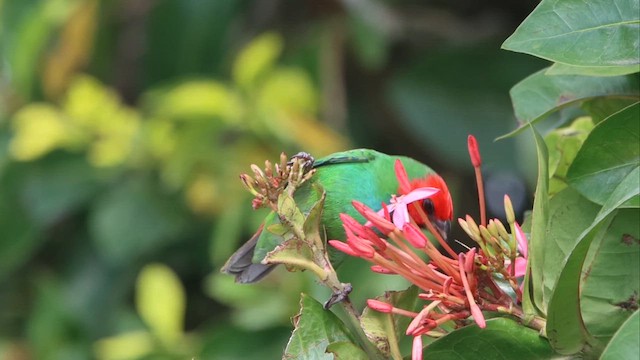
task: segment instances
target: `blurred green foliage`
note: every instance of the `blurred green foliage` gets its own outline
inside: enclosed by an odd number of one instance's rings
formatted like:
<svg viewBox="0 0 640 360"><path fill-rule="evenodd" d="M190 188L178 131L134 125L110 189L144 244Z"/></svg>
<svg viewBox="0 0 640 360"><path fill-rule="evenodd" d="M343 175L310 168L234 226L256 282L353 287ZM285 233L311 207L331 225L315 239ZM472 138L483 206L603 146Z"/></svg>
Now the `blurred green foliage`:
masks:
<svg viewBox="0 0 640 360"><path fill-rule="evenodd" d="M496 1L482 5L468 2L422 4L411 1L344 1L52 0L1 0L0 9L0 359L214 359L259 359L280 357L290 334L290 318L299 308L299 295L302 290L321 300L328 295L310 280L278 270L261 284L241 287L217 272L228 255L255 230L264 213L250 211L250 200L237 179L253 163L304 150L318 156L356 146L374 147L382 151L412 155L446 174L462 213L468 212L465 147L466 134L474 132L484 146L513 126L507 89L544 64L537 59L499 51L499 44L533 7L534 1L518 3ZM527 138L487 147L487 168L511 171L531 179L531 152ZM346 263L343 270L345 280L364 283L359 302L386 289L403 289L403 282L370 282L362 264Z"/></svg>

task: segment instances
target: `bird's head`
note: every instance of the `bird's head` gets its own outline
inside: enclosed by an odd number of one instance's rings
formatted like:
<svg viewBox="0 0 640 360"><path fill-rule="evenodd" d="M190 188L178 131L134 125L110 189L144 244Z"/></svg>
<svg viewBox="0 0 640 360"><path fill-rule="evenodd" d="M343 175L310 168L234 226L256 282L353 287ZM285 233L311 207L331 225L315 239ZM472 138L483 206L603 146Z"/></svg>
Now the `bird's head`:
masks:
<svg viewBox="0 0 640 360"><path fill-rule="evenodd" d="M413 190L418 188L429 187L436 188L440 190L439 192L427 199L422 200L418 200L419 204L427 215L432 223L440 233L443 238L446 239L450 229L451 222L453 219L453 205L450 193L444 180L439 176L435 174L431 174L423 178L414 179L410 181L410 189ZM408 207L409 214L416 222L420 226L426 225L417 211L412 205Z"/></svg>

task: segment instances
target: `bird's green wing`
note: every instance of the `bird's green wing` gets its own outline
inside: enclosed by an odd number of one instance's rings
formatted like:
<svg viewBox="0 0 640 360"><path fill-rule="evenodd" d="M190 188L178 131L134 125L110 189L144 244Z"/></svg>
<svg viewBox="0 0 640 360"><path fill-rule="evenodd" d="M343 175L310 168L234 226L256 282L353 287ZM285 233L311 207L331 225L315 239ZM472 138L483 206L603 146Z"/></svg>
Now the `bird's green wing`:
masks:
<svg viewBox="0 0 640 360"><path fill-rule="evenodd" d="M313 168L318 168L327 165L337 164L358 163L365 163L371 161L375 159L375 154L372 150L364 149L355 149L342 152L334 153L330 155L320 159L316 160L313 165Z"/></svg>

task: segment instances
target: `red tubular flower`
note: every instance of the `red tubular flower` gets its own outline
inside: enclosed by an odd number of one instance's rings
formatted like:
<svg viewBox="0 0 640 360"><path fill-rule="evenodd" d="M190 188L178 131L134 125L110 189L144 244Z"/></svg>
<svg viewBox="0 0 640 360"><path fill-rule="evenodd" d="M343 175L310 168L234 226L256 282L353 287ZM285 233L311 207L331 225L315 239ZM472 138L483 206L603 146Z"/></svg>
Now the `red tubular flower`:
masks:
<svg viewBox="0 0 640 360"><path fill-rule="evenodd" d="M424 234L412 224L406 224L403 229L403 233L409 243L416 248L421 249L425 247L428 241L428 240Z"/></svg>
<svg viewBox="0 0 640 360"><path fill-rule="evenodd" d="M475 168L480 167L482 162L479 149L476 138L472 135L468 135L468 149L470 156L472 164Z"/></svg>
<svg viewBox="0 0 640 360"><path fill-rule="evenodd" d="M370 308L379 312L386 313L391 313L393 309L393 305L377 300L373 299L372 299L368 299L367 302L367 306Z"/></svg>
<svg viewBox="0 0 640 360"><path fill-rule="evenodd" d="M360 255L355 251L346 243L339 240L329 240L328 243L333 247L342 252L354 257L360 257Z"/></svg>
<svg viewBox="0 0 640 360"><path fill-rule="evenodd" d="M387 235L396 229L396 226L391 222L386 219L362 203L354 200L352 203L353 207L367 220L373 224L376 228L384 234Z"/></svg>

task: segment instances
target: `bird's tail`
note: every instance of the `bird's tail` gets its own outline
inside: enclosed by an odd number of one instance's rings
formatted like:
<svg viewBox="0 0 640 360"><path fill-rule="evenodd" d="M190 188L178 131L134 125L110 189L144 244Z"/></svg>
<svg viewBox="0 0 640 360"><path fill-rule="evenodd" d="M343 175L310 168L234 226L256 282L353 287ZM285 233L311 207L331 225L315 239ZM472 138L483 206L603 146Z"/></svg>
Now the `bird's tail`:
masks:
<svg viewBox="0 0 640 360"><path fill-rule="evenodd" d="M229 258L221 270L224 273L235 276L235 281L238 283L253 283L258 281L268 274L276 266L257 263L253 263L252 260L257 241L263 229L263 224L258 229L256 233Z"/></svg>

